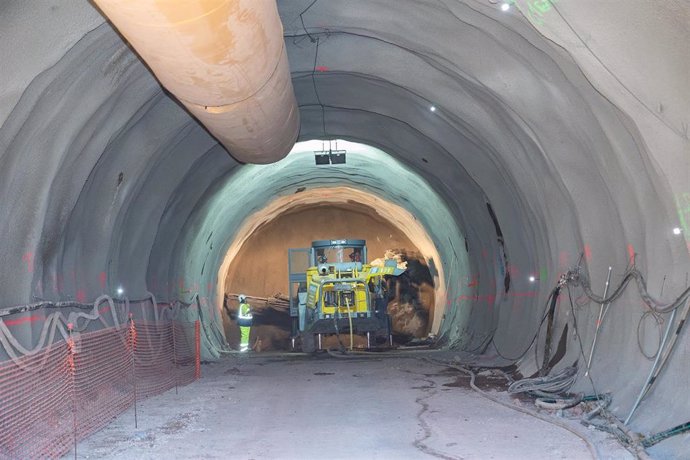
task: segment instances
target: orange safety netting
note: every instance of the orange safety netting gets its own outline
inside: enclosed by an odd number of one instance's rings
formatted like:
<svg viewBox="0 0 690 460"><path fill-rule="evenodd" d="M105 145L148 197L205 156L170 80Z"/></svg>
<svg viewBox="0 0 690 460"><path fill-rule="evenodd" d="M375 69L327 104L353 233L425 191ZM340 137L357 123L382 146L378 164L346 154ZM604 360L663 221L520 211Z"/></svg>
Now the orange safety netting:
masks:
<svg viewBox="0 0 690 460"><path fill-rule="evenodd" d="M200 377L200 341L198 321L192 323L173 321L155 323L131 320L126 325L91 332L71 334L66 341L59 341L31 355L0 363L0 459L58 458L73 449L76 443L103 427L124 411L141 399L190 383Z"/></svg>

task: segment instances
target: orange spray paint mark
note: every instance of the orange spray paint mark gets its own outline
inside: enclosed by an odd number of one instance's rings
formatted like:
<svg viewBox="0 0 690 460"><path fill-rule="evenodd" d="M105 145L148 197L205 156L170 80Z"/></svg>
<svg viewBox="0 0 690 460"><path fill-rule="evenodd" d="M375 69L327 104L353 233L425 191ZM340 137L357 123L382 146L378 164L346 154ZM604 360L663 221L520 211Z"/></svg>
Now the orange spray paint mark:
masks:
<svg viewBox="0 0 690 460"><path fill-rule="evenodd" d="M591 261L592 255L592 253L591 248L589 244L587 244L584 246L584 250L585 258L588 262Z"/></svg>

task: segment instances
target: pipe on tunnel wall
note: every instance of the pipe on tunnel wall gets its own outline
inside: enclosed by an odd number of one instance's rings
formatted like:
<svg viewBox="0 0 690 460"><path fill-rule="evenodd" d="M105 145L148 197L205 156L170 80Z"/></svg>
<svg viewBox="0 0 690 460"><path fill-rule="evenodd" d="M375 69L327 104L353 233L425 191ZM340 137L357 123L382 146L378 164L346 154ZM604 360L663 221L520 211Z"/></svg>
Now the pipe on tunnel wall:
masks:
<svg viewBox="0 0 690 460"><path fill-rule="evenodd" d="M244 163L270 163L285 157L296 141L299 128L299 115L292 85L282 32L283 28L274 0L180 0L163 2L152 0L94 0L97 4L152 70L158 79L225 147L234 158Z"/></svg>

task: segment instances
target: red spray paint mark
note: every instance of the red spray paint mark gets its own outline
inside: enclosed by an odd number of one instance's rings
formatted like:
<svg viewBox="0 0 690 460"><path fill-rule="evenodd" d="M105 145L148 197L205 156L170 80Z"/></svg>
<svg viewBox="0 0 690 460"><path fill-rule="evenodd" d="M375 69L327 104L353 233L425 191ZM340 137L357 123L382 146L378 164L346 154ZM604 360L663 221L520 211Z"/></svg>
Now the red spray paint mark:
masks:
<svg viewBox="0 0 690 460"><path fill-rule="evenodd" d="M103 314L109 311L110 311L110 306L108 305L105 306L100 308L99 311L100 314Z"/></svg>
<svg viewBox="0 0 690 460"><path fill-rule="evenodd" d="M81 303L85 303L86 301L86 294L84 290L82 289L81 289L77 291L76 298L77 302Z"/></svg>
<svg viewBox="0 0 690 460"><path fill-rule="evenodd" d="M106 272L102 271L99 275L99 280L102 292L103 290L104 292L106 287L106 283L107 277Z"/></svg>
<svg viewBox="0 0 690 460"><path fill-rule="evenodd" d="M315 70L319 72L325 72L330 70L328 66L327 66L320 65L315 67Z"/></svg>
<svg viewBox="0 0 690 460"><path fill-rule="evenodd" d="M588 262L591 261L592 255L591 249L590 245L586 244L584 247L584 250L585 258Z"/></svg>
<svg viewBox="0 0 690 460"><path fill-rule="evenodd" d="M34 272L33 271L33 253L29 252L26 252L22 257L22 261L26 263L27 265L27 271L30 273Z"/></svg>
<svg viewBox="0 0 690 460"><path fill-rule="evenodd" d="M627 246L627 250L629 258L629 262L632 263L634 262L635 255L635 251L633 246L632 244L628 244Z"/></svg>
<svg viewBox="0 0 690 460"><path fill-rule="evenodd" d="M210 293L212 289L212 283L207 283L207 292L209 292Z"/></svg>
<svg viewBox="0 0 690 460"><path fill-rule="evenodd" d="M6 320L5 319L4 324L8 326L13 326L25 323L43 320L45 320L45 316L41 315L36 315L34 316L33 316L21 318L10 320Z"/></svg>
<svg viewBox="0 0 690 460"><path fill-rule="evenodd" d="M180 291L184 291L184 279L180 278L182 279L179 279L179 289Z"/></svg>
<svg viewBox="0 0 690 460"><path fill-rule="evenodd" d="M482 249L481 253L483 258L486 259L488 258L488 250L487 252L486 248L482 248Z"/></svg>
<svg viewBox="0 0 690 460"><path fill-rule="evenodd" d="M496 298L496 294L489 294L485 295L460 295L456 297L455 301L457 302L469 300L470 301L479 301L477 302L485 301L489 303L495 302ZM537 297L537 291L529 291L531 292L526 292L509 294L505 297L514 297L518 298L531 297Z"/></svg>

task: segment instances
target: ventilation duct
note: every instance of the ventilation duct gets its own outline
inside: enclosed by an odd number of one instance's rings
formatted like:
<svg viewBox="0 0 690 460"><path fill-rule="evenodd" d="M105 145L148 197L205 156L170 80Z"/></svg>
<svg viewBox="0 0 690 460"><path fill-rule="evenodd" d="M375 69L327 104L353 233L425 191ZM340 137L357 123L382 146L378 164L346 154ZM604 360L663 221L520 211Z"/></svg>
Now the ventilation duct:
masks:
<svg viewBox="0 0 690 460"><path fill-rule="evenodd" d="M147 64L164 87L169 91L217 138L234 158L245 163L272 163L286 156L296 140L299 129L299 113L294 95L283 37L283 31L275 0L94 0L103 12Z"/></svg>

